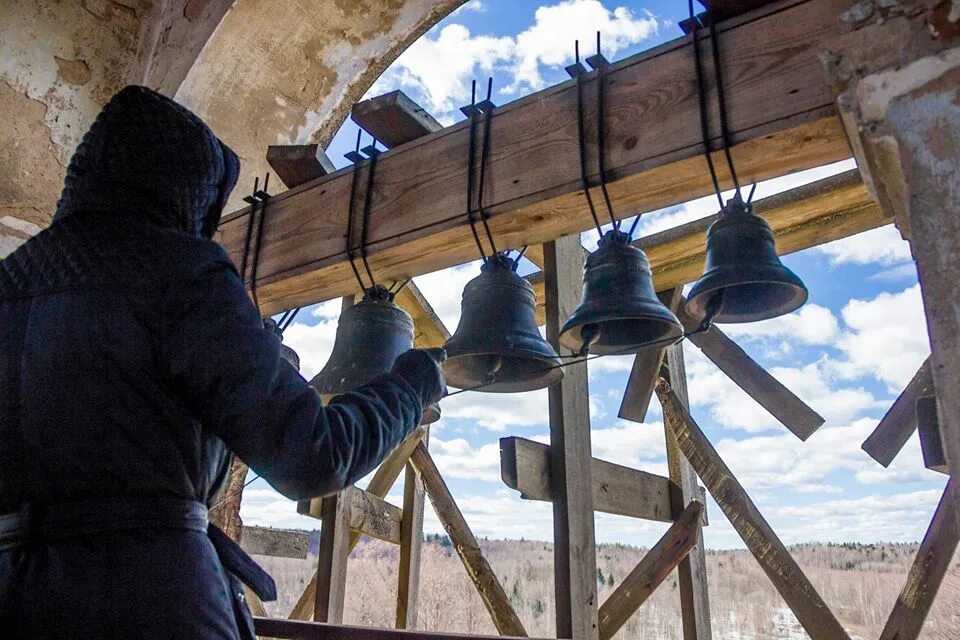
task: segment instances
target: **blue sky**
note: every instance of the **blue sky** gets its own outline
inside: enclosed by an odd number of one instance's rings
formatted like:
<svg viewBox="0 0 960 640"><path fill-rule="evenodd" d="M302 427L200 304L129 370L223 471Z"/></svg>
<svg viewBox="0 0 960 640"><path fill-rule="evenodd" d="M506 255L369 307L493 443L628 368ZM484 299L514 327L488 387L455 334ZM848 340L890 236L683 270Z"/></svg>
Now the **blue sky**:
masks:
<svg viewBox="0 0 960 640"><path fill-rule="evenodd" d="M685 344L692 413L784 541L911 541L921 538L945 483L945 476L924 469L915 435L888 470L859 450L862 442L929 352L920 296L908 248L892 226L786 257L783 261L803 278L811 292L808 304L794 314L762 323L723 326L723 330L828 420L807 442L801 442L727 379L693 345ZM429 31L391 66L368 93L373 96L399 87L448 125L462 118L455 108L469 101L470 80L494 76L495 102L502 104L565 79L563 66L570 63L575 37L592 53L595 30L602 30L606 57L617 60L680 36L677 22L686 16L686 2L567 0L563 1L473 0ZM431 432L431 450L467 519L479 536L550 540L552 536L550 504L523 501L500 481L498 439L509 434L546 441L546 391L523 394L462 394L441 402L445 418ZM666 473L661 416L655 402L644 425L621 421L616 416L630 366L630 357L610 357L590 362L593 455L657 473ZM287 333L286 342L299 352L308 380L324 365L332 344L338 306L335 301L304 310ZM248 524L316 528L318 522L295 514L295 507L259 479L246 490L242 515ZM462 286L479 271L475 263L416 278L416 282L450 329L456 328ZM596 520L597 541L650 545L666 526L598 513ZM637 233L642 235L714 213L716 200L704 198L645 215ZM852 160L764 183L758 186L758 199L856 166ZM708 507L711 524L705 531L707 547L741 547L742 543L711 499ZM352 148L357 128L348 121L327 150L337 166L344 166L343 153ZM443 531L429 507L424 528L429 532ZM399 483L388 498L399 505L403 491ZM583 234L585 247L595 247L595 234Z"/></svg>

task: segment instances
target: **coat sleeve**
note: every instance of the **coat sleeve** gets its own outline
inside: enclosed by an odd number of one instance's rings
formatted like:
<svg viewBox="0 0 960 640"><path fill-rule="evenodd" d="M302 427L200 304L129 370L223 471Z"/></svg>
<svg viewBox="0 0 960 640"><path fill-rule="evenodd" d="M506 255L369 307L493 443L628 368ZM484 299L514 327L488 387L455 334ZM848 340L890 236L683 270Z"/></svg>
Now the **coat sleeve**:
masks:
<svg viewBox="0 0 960 640"><path fill-rule="evenodd" d="M361 388L337 398L324 408L318 395L291 365L280 359L278 338L265 329L232 264L224 253L219 259L209 260L190 277L173 285L166 298L164 331L161 340L162 367L177 394L204 426L223 440L246 463L284 495L294 500L332 494L356 482L387 456L418 423L422 412L421 399L411 385L395 374L386 374Z"/></svg>

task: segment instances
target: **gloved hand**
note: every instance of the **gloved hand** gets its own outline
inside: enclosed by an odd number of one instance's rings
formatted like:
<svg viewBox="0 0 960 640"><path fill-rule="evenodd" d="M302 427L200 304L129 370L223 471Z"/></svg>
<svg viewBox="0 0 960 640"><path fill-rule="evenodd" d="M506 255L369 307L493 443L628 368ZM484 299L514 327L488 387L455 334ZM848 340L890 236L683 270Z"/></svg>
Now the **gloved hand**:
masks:
<svg viewBox="0 0 960 640"><path fill-rule="evenodd" d="M397 357L391 371L405 380L419 393L423 407L438 401L446 392L446 386L440 366L446 358L446 352L440 347L430 349L411 349Z"/></svg>

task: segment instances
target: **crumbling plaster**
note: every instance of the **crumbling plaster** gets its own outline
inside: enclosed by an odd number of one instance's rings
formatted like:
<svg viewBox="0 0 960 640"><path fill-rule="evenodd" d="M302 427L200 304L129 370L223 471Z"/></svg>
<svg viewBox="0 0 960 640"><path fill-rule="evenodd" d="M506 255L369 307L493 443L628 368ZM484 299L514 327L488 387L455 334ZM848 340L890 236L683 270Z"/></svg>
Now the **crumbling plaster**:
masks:
<svg viewBox="0 0 960 640"><path fill-rule="evenodd" d="M410 43L465 0L238 0L203 51L175 97L199 113L244 160L239 188L229 208L241 206L240 195L249 191L254 177L268 171L264 153L268 145L315 142L325 147L349 113L351 106L358 101L381 73Z"/></svg>

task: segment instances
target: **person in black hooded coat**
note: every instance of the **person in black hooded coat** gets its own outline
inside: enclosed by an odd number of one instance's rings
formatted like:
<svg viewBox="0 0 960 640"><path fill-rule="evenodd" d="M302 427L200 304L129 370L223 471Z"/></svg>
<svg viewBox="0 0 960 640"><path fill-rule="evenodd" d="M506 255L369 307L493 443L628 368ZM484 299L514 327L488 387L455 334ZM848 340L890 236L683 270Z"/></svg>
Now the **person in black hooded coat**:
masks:
<svg viewBox="0 0 960 640"><path fill-rule="evenodd" d="M279 342L250 302L233 263L212 237L238 172L238 159L193 113L147 88L127 87L105 106L72 158L53 224L0 262L0 638L196 638L229 639L251 637L250 620L237 578L251 576L267 597L273 584L215 529L207 530L206 509L217 501L233 452L289 499L303 499L338 492L369 472L416 426L424 406L438 399L445 388L434 354L414 349L399 357L393 371L323 407L319 396L279 354Z"/></svg>

